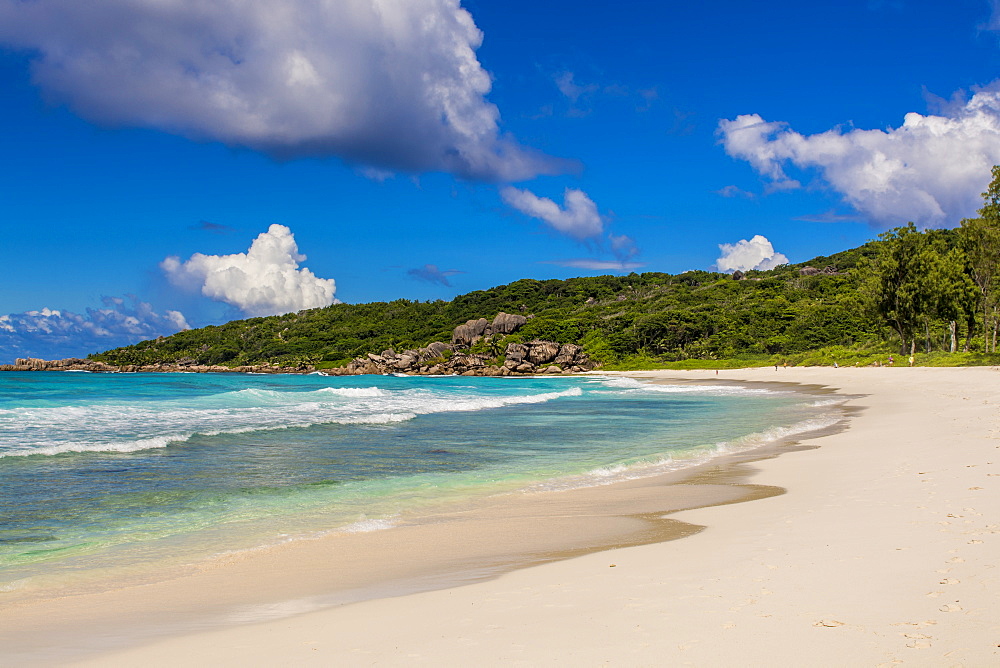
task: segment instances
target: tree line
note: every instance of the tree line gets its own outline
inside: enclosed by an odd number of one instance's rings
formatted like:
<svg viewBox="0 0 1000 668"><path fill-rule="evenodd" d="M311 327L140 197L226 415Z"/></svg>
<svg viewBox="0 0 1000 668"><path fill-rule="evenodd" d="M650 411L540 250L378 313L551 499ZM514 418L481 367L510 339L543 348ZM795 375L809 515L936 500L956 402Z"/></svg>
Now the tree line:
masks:
<svg viewBox="0 0 1000 668"><path fill-rule="evenodd" d="M918 231L912 223L883 233L873 247L874 252L858 267L858 285L871 310L889 326L896 336L902 352L912 354L921 346L927 353L939 347L953 353L960 347L968 353L977 337L981 352L995 354L1000 323L998 308L1000 269L1000 165L992 169L992 179L977 217L962 220L957 229Z"/></svg>

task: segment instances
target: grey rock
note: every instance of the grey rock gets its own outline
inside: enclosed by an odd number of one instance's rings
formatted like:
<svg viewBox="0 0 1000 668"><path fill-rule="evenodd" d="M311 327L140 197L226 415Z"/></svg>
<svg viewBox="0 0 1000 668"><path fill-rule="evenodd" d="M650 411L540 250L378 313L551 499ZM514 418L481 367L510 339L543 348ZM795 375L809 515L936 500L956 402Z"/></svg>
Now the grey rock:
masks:
<svg viewBox="0 0 1000 668"><path fill-rule="evenodd" d="M539 365L552 362L559 353L560 349L559 344L549 341L539 341L534 341L528 343L528 361L535 365Z"/></svg>
<svg viewBox="0 0 1000 668"><path fill-rule="evenodd" d="M554 363L560 365L565 365L572 364L582 352L582 347L575 344L564 344L560 348L558 353L554 360Z"/></svg>
<svg viewBox="0 0 1000 668"><path fill-rule="evenodd" d="M490 327L490 333L495 334L510 334L515 332L523 326L528 321L523 315L510 314L500 311L494 319Z"/></svg>
<svg viewBox="0 0 1000 668"><path fill-rule="evenodd" d="M522 344L512 343L507 345L505 352L505 356L507 360L520 363L528 356L528 347Z"/></svg>
<svg viewBox="0 0 1000 668"><path fill-rule="evenodd" d="M465 346L471 345L481 338L489 324L489 323L484 317L477 320L469 320L463 325L456 327L452 336L452 343L456 345Z"/></svg>

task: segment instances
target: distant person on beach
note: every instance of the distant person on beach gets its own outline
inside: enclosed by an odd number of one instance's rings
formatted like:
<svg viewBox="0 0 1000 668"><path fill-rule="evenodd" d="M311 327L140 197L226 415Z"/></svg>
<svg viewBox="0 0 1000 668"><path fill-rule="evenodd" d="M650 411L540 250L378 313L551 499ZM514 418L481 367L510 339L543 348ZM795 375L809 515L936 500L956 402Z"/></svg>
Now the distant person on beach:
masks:
<svg viewBox="0 0 1000 668"><path fill-rule="evenodd" d="M911 354L909 357L909 365L911 368L914 364L914 356Z"/></svg>

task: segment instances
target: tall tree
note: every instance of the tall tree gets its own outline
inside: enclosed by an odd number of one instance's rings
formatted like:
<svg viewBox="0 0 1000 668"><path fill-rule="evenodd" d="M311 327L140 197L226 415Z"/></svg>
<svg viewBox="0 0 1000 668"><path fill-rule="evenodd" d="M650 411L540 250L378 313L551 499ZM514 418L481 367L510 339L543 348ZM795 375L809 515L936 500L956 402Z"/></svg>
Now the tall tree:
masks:
<svg viewBox="0 0 1000 668"><path fill-rule="evenodd" d="M968 259L972 279L978 290L978 310L982 318L982 326L985 352L996 352L998 321L998 303L1000 276L1000 166L994 166L992 170L992 180L987 190L983 195L984 205L979 211L979 218L966 219L961 222L961 233L964 249Z"/></svg>
<svg viewBox="0 0 1000 668"><path fill-rule="evenodd" d="M927 237L918 231L912 222L906 226L893 229L880 235L880 242L874 245L874 254L859 265L858 275L860 287L867 297L872 309L892 327L900 338L901 352L914 349L915 343L915 333L923 314L927 312L929 304L926 294L925 267L928 257L926 251Z"/></svg>
<svg viewBox="0 0 1000 668"><path fill-rule="evenodd" d="M969 323L973 323L977 307L977 289L970 276L968 257L962 248L956 245L957 235L947 230L930 230L925 233L925 240L918 262L921 286L923 319L925 332L925 350L930 353L931 346L930 323L933 318L948 324L949 352L957 352L957 325L959 320ZM969 332L974 328L969 324Z"/></svg>

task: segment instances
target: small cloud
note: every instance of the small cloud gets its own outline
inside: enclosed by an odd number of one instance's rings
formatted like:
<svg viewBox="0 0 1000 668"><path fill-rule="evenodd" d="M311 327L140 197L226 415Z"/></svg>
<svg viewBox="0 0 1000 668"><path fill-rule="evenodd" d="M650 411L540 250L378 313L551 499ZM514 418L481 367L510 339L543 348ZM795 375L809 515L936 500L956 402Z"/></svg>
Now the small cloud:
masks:
<svg viewBox="0 0 1000 668"><path fill-rule="evenodd" d="M788 258L783 254L775 251L770 241L762 235L756 235L749 240L741 240L733 244L725 243L718 245L722 253L715 263L719 272L732 273L736 271L761 270L768 270L789 262Z"/></svg>
<svg viewBox="0 0 1000 668"><path fill-rule="evenodd" d="M440 270L436 265L430 264L426 264L422 267L409 269L406 273L412 278L429 283L441 285L447 287L452 287L448 277L458 274L467 273L459 270Z"/></svg>
<svg viewBox="0 0 1000 668"><path fill-rule="evenodd" d="M734 185L728 185L718 190L713 192L723 197L730 198L738 197L752 199L757 196L753 193L742 189Z"/></svg>
<svg viewBox="0 0 1000 668"><path fill-rule="evenodd" d="M609 232L608 239L612 252L621 262L630 259L638 255L639 250L632 238L626 235L616 235Z"/></svg>
<svg viewBox="0 0 1000 668"><path fill-rule="evenodd" d="M798 189L802 187L799 181L792 179L783 179L765 184L764 191L764 195Z"/></svg>
<svg viewBox="0 0 1000 668"><path fill-rule="evenodd" d="M595 204L583 191L567 188L564 193L564 200L562 208L551 199L537 196L529 191L506 186L501 191L501 197L505 203L523 213L544 222L557 231L580 241L600 237L603 233L604 221Z"/></svg>
<svg viewBox="0 0 1000 668"><path fill-rule="evenodd" d="M551 264L566 267L597 271L629 272L645 266L643 263L633 262L603 260L595 258L578 258L574 259L545 261L544 264Z"/></svg>
<svg viewBox="0 0 1000 668"><path fill-rule="evenodd" d="M247 252L221 256L196 253L183 263L178 256L167 257L160 265L172 283L183 288L200 291L206 297L235 306L249 316L273 315L327 306L335 302L335 280L317 278L309 269L298 266L307 257L299 254L292 232L286 226L274 224L256 238Z"/></svg>
<svg viewBox="0 0 1000 668"><path fill-rule="evenodd" d="M600 87L595 84L579 85L574 80L575 76L573 72L566 71L557 75L554 79L556 85L560 92L575 104L583 97L589 96L598 91Z"/></svg>
<svg viewBox="0 0 1000 668"><path fill-rule="evenodd" d="M12 361L18 357L39 357L49 359L69 357L82 357L92 353L135 343L162 335L166 336L190 328L184 316L180 311L168 310L161 313L155 312L150 304L133 295L123 297L102 297L103 308L88 308L83 315L63 309L44 308L17 314L0 315L0 360Z"/></svg>
<svg viewBox="0 0 1000 668"><path fill-rule="evenodd" d="M667 135L682 136L688 136L694 133L696 126L690 119L695 115L694 112L684 111L677 108L673 108L672 113L674 118L672 126L667 131Z"/></svg>
<svg viewBox="0 0 1000 668"><path fill-rule="evenodd" d="M204 220L200 220L197 224L189 226L189 229L193 230L210 232L216 234L226 234L235 231L235 228L227 225L219 224Z"/></svg>
<svg viewBox="0 0 1000 668"><path fill-rule="evenodd" d="M374 167L359 167L356 171L362 176L370 180L382 183L396 176L395 172Z"/></svg>
<svg viewBox="0 0 1000 668"><path fill-rule="evenodd" d="M657 88L654 86L646 89L639 89L636 91L639 97L643 100L644 104L638 107L637 106L637 111L644 112L652 108L653 104L659 97L659 93ZM677 109L673 110L677 115ZM686 116L691 116L689 112Z"/></svg>
<svg viewBox="0 0 1000 668"><path fill-rule="evenodd" d="M593 110L591 106L600 98L616 98L625 102L634 101L636 112L648 112L659 96L656 86L640 89L634 89L623 84L613 82L608 84L589 83L583 84L577 82L575 73L568 71L563 71L555 74L552 78L558 89L571 105L566 113L568 117L581 118L590 115ZM551 107L547 107L549 114L551 114Z"/></svg>
<svg viewBox="0 0 1000 668"><path fill-rule="evenodd" d="M857 215L846 215L836 214L833 210L829 210L821 214L815 215L808 215L792 218L796 221L819 223L833 223L856 222L861 222L862 218Z"/></svg>

